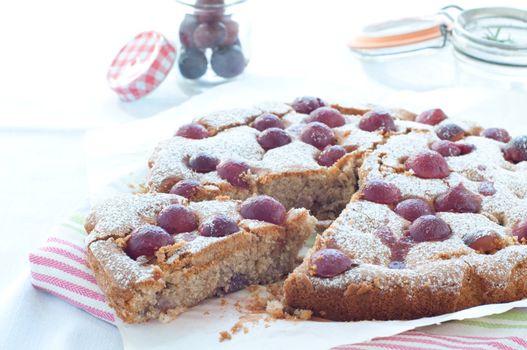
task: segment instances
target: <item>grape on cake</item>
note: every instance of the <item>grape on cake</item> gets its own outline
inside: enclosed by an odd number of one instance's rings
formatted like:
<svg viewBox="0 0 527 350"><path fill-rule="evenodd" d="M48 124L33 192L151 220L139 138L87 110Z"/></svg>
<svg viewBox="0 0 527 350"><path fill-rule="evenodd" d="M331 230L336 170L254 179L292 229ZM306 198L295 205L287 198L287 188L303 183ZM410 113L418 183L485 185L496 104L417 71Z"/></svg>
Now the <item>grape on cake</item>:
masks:
<svg viewBox="0 0 527 350"><path fill-rule="evenodd" d="M401 109L385 109L375 106L355 107L333 104L314 97L301 97L290 103L265 103L254 107L216 112L198 118L177 130L174 137L159 144L149 160L148 194L117 197L95 207L86 224L88 257L99 283L118 315L128 322L139 322L154 318L168 319L206 298L242 288L249 283L269 283L291 272L284 283L285 308L313 310L313 314L333 320L410 319L441 314L477 305L512 301L527 297L527 136L512 138L506 130L453 121L440 109L432 109L417 115ZM320 220L335 220L318 238L300 265L296 263L298 252L317 223L308 210Z"/></svg>

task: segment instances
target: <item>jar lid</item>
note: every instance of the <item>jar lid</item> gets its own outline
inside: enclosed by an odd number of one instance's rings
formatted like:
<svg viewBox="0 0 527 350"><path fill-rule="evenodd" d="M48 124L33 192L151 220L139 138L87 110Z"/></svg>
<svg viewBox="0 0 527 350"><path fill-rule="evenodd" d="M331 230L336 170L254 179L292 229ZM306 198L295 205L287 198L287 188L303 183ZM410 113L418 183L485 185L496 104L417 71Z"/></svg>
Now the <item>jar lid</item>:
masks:
<svg viewBox="0 0 527 350"><path fill-rule="evenodd" d="M119 52L113 61L107 74L107 78L110 88L115 91L121 100L126 101L134 101L146 95L152 91L165 79L173 65L176 57L176 49L162 34L152 31L147 31L139 34L125 45Z"/></svg>
<svg viewBox="0 0 527 350"><path fill-rule="evenodd" d="M493 7L489 8L478 8L462 11L456 19L452 36L452 41L456 50L468 56L482 61L504 65L519 66L527 66L527 11L513 8L499 7Z"/></svg>

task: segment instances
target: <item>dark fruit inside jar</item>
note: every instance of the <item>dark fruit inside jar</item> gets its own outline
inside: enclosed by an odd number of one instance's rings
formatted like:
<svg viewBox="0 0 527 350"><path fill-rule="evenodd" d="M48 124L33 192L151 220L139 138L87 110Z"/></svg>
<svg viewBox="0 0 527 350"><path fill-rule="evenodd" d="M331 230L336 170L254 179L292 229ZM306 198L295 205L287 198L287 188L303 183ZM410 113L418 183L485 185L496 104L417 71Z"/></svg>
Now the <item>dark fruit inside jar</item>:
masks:
<svg viewBox="0 0 527 350"><path fill-rule="evenodd" d="M433 214L433 210L427 202L421 199L416 198L407 199L402 201L398 203L394 210L397 214L401 216L407 220L412 222L418 218L424 215L428 215Z"/></svg>
<svg viewBox="0 0 527 350"><path fill-rule="evenodd" d="M185 47L188 48L194 47L193 36L195 30L199 24L195 15L187 14L182 22L181 22L179 30L179 36L181 44Z"/></svg>
<svg viewBox="0 0 527 350"><path fill-rule="evenodd" d="M509 161L514 163L518 163L522 161L527 161L527 136L520 136L516 137L507 144L504 149L504 155L505 159Z"/></svg>
<svg viewBox="0 0 527 350"><path fill-rule="evenodd" d="M240 213L243 218L247 219L258 220L267 222L278 225L282 225L285 221L286 217L286 210L284 206L274 198L264 195L259 195L248 199L243 202L240 207Z"/></svg>
<svg viewBox="0 0 527 350"><path fill-rule="evenodd" d="M375 131L389 132L390 131L396 131L396 127L395 125L393 116L389 113L385 111L379 110L371 110L362 116L358 125L361 130L372 132Z"/></svg>
<svg viewBox="0 0 527 350"><path fill-rule="evenodd" d="M226 28L227 33L226 36L224 40L221 44L222 47L234 45L238 43L238 40L239 26L237 22L227 17L222 20L222 21Z"/></svg>
<svg viewBox="0 0 527 350"><path fill-rule="evenodd" d="M164 208L160 213L157 219L157 225L162 228L166 231L171 234L175 234L194 231L197 227L197 219L195 214L188 208L182 205L178 204L173 204Z"/></svg>
<svg viewBox="0 0 527 350"><path fill-rule="evenodd" d="M196 47L200 49L213 48L217 47L224 42L227 36L227 29L225 25L221 22L205 22L198 25L194 31L193 36L193 40Z"/></svg>
<svg viewBox="0 0 527 350"><path fill-rule="evenodd" d="M434 204L435 210L439 212L474 213L478 213L481 209L482 198L479 195L470 191L461 183L450 189L445 193L440 195L435 199Z"/></svg>
<svg viewBox="0 0 527 350"><path fill-rule="evenodd" d="M200 185L198 181L190 179L185 179L187 180L182 180L177 183L171 188L170 193L173 194L179 195L183 197L188 198L192 197L197 192Z"/></svg>
<svg viewBox="0 0 527 350"><path fill-rule="evenodd" d="M420 114L416 117L416 122L418 122L430 125L436 125L448 118L446 114L440 109L431 109L426 111L425 111Z"/></svg>
<svg viewBox="0 0 527 350"><path fill-rule="evenodd" d="M295 99L292 104L292 107L296 112L306 114L310 114L310 113L318 108L325 106L325 104L320 98L311 96L304 96Z"/></svg>
<svg viewBox="0 0 527 350"><path fill-rule="evenodd" d="M301 141L311 145L321 150L322 150L329 145L332 145L336 143L336 138L334 132L326 125L322 123L318 122L314 122L307 124L301 133L300 136Z"/></svg>
<svg viewBox="0 0 527 350"><path fill-rule="evenodd" d="M313 122L320 122L326 125L331 128L339 127L345 124L345 119L341 113L337 110L333 108L329 107L321 107L311 112L307 121L308 123Z"/></svg>
<svg viewBox="0 0 527 350"><path fill-rule="evenodd" d="M206 73L208 64L207 59L204 53L197 49L186 49L181 53L178 61L178 65L180 72L182 76L188 79L198 79Z"/></svg>
<svg viewBox="0 0 527 350"><path fill-rule="evenodd" d="M199 232L201 236L210 237L222 237L238 232L239 228L234 220L224 215L219 215L212 218L208 219L201 224L199 228Z"/></svg>
<svg viewBox="0 0 527 350"><path fill-rule="evenodd" d="M141 256L151 257L155 255L156 251L163 246L174 244L174 240L172 236L160 227L152 225L143 225L132 232L126 244L125 253L133 259L136 259Z"/></svg>
<svg viewBox="0 0 527 350"><path fill-rule="evenodd" d="M320 165L325 166L329 166L333 165L336 161L343 157L346 153L346 151L342 146L338 145L330 145L332 146L328 146L322 151L317 160Z"/></svg>
<svg viewBox="0 0 527 350"><path fill-rule="evenodd" d="M309 270L315 275L319 277L327 278L336 276L348 270L353 266L356 265L348 256L339 250L327 248L317 251L311 256Z"/></svg>
<svg viewBox="0 0 527 350"><path fill-rule="evenodd" d="M200 139L207 138L208 136L208 132L206 128L202 125L197 123L192 123L190 124L186 124L182 126L177 130L175 135L191 139Z"/></svg>
<svg viewBox="0 0 527 350"><path fill-rule="evenodd" d="M507 130L500 128L488 128L483 131L481 135L487 138L493 139L500 142L507 143L511 140L510 134L509 134Z"/></svg>
<svg viewBox="0 0 527 350"><path fill-rule="evenodd" d="M416 242L435 241L439 241L447 239L451 236L451 230L447 223L441 219L433 215L426 215L418 218L410 225L409 230L410 237Z"/></svg>
<svg viewBox="0 0 527 350"><path fill-rule="evenodd" d="M245 188L249 188L249 183L246 177L249 171L249 166L245 163L240 161L232 160L228 160L220 163L217 168L218 175L232 185L236 187Z"/></svg>
<svg viewBox="0 0 527 350"><path fill-rule="evenodd" d="M433 151L423 151L415 155L410 157L406 160L405 165L407 170L412 170L417 177L428 179L438 179L447 177L450 173L448 165L446 161L442 155L437 152Z"/></svg>
<svg viewBox="0 0 527 350"><path fill-rule="evenodd" d="M246 61L241 48L237 45L230 46L214 50L211 59L211 66L214 72L219 76L226 78L231 78L236 76L240 74L244 71L246 65Z"/></svg>
<svg viewBox="0 0 527 350"><path fill-rule="evenodd" d="M264 150L268 150L283 146L291 142L291 138L287 132L278 128L275 127L264 130L257 138L257 141Z"/></svg>
<svg viewBox="0 0 527 350"><path fill-rule="evenodd" d="M219 163L219 159L205 152L201 152L189 158L188 164L190 168L196 172L201 173L207 173L216 170L216 168Z"/></svg>
<svg viewBox="0 0 527 350"><path fill-rule="evenodd" d="M399 189L393 184L380 180L372 180L367 182L363 189L363 199L373 202L383 204L393 204L398 203L401 198L401 193Z"/></svg>

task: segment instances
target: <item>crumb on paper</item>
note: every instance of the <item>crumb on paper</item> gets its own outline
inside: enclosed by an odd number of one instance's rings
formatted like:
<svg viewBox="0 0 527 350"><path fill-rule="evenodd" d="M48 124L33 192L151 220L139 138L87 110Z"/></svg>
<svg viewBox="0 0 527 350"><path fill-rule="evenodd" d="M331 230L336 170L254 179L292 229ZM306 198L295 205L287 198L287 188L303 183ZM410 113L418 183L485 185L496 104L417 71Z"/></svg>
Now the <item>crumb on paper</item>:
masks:
<svg viewBox="0 0 527 350"><path fill-rule="evenodd" d="M221 298L220 302L221 306L224 306L228 304L227 300L225 298Z"/></svg>
<svg viewBox="0 0 527 350"><path fill-rule="evenodd" d="M211 313L209 311L205 311L204 310L203 315L208 315Z"/></svg>
<svg viewBox="0 0 527 350"><path fill-rule="evenodd" d="M266 308L266 312L274 318L279 319L283 319L284 317L283 305L280 301L276 300L271 300L267 302Z"/></svg>
<svg viewBox="0 0 527 350"><path fill-rule="evenodd" d="M231 334L229 332L225 331L221 331L219 334L219 341L222 342L226 340L231 340L232 338Z"/></svg>

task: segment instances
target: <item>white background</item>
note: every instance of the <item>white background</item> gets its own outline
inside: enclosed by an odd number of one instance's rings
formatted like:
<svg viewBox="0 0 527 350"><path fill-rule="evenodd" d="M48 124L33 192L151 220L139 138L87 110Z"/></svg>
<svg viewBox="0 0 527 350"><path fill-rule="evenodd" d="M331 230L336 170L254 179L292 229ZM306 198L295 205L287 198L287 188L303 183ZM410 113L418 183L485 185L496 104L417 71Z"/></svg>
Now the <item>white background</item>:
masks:
<svg viewBox="0 0 527 350"><path fill-rule="evenodd" d="M176 37L181 10L170 0L123 0L107 1L23 0L0 2L0 232L2 239L0 246L0 348L113 349L122 346L116 329L50 296L33 290L28 283L28 252L44 243L49 228L81 203L87 197L88 185L83 146L84 132L89 129L147 118L172 106L176 106L201 89L181 82L175 69L158 90L138 103L122 104L107 87L105 79L106 69L119 48L136 34L145 30L158 30L170 38ZM245 78L255 79L268 76L289 76L293 79L322 79L366 90L401 89L427 90L442 87L477 85L508 87L505 83L496 84L464 78L447 50L387 61L361 62L344 45L352 33L365 24L393 17L433 13L449 1L373 1L361 2L342 0L249 0L253 11L253 55ZM493 1L458 1L465 7L488 5ZM502 5L507 2L525 8L525 1L494 1Z"/></svg>

